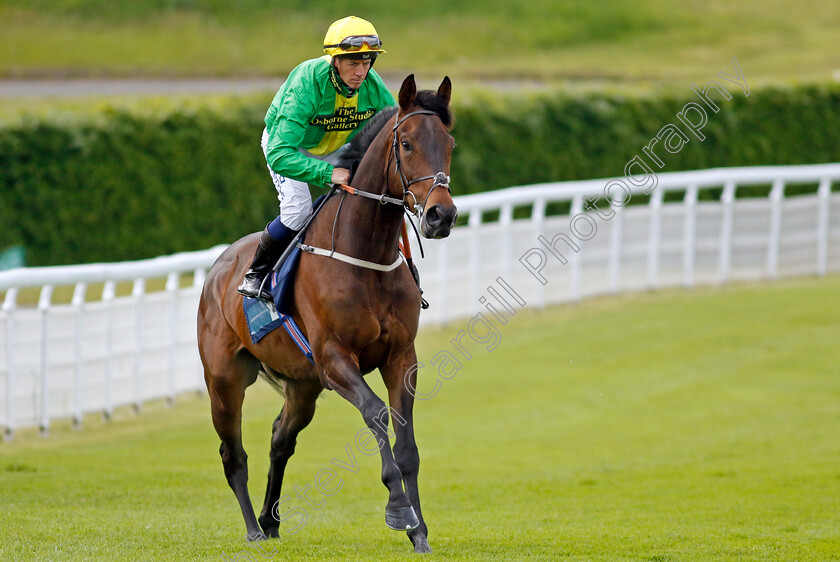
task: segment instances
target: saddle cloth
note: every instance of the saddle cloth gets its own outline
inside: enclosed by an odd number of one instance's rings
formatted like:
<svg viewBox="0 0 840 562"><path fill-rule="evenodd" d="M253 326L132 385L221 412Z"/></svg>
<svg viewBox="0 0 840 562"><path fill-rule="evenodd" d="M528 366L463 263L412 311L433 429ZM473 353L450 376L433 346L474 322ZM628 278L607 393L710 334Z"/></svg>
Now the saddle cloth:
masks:
<svg viewBox="0 0 840 562"><path fill-rule="evenodd" d="M290 314L291 309L292 289L302 250L296 246L287 257L280 270L271 274L269 280L273 303L269 303L261 299L243 297L243 311L247 321L252 342L257 343L269 333L282 325L303 354L314 364L310 344ZM324 195L315 200L313 207L317 208ZM304 242L305 232L298 241Z"/></svg>
<svg viewBox="0 0 840 562"><path fill-rule="evenodd" d="M257 343L271 332L282 325L303 354L314 364L310 344L289 313L288 302L291 298L291 289L296 269L300 258L301 252L299 248L295 248L284 263L280 271L272 273L270 277L271 291L274 301L270 303L260 299L243 297L243 311L247 321L252 342Z"/></svg>

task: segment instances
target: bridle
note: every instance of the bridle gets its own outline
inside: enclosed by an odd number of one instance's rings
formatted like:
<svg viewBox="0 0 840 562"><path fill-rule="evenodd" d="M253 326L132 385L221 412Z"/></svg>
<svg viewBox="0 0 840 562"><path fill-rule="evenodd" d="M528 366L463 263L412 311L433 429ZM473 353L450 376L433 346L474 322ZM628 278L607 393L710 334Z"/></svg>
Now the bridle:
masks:
<svg viewBox="0 0 840 562"><path fill-rule="evenodd" d="M434 174L420 177L409 180L404 171L398 148L398 127L412 116L423 114L438 115L431 110L418 110L405 115L400 119L397 115L393 129L392 154L395 161L395 170L398 174L402 185L403 193L401 199L388 196L384 193L380 195L358 189L344 184L334 185L329 195L324 198L280 257L272 270L276 272L295 247L307 252L340 260L353 265L381 271L394 271L404 260L399 254L392 264L379 264L345 255L335 251L335 231L344 197L347 193L378 201L382 204L394 204L402 206L405 212L418 218L422 218L426 204L435 188L442 187L451 193L449 183L451 178L441 171ZM333 225L332 246L330 250L314 247L299 241L309 225L330 197L339 190L344 192L338 206ZM430 179L434 182L421 206L409 188L413 184ZM424 254L419 232L414 222L408 219L415 233L422 257ZM403 223L403 236L408 251L407 236ZM414 205L408 204L408 194L414 198ZM405 258L411 263L410 250ZM264 285L270 276L266 276L262 283ZM391 156L389 154L389 168ZM424 308L429 307L427 302Z"/></svg>
<svg viewBox="0 0 840 562"><path fill-rule="evenodd" d="M403 190L402 199L402 203L406 210L410 212L419 218L424 213L426 204L430 198L435 188L442 187L451 193L449 183L451 178L442 171L432 174L408 180L403 167L398 148L398 127L409 118L415 115L424 114L437 115L434 111L426 110L418 110L404 115L401 119L396 120L393 129L392 152L395 163L395 170L399 175ZM410 185L433 178L433 183L422 205L420 205L415 196L409 189ZM409 205L408 200L408 195L411 195L414 200L414 205Z"/></svg>
<svg viewBox="0 0 840 562"><path fill-rule="evenodd" d="M389 157L389 166L392 157L395 163L395 171L400 179L403 193L401 199L390 197L384 194L379 195L344 185L339 186L344 192L376 200L383 204L395 204L403 206L406 212L411 214L420 219L425 211L425 206L435 188L442 187L451 193L450 178L443 171L409 180L405 173L398 147L398 127L409 118L413 116L422 114L437 115L433 110L417 110L395 119L395 124L393 128L392 151ZM416 197L409 189L411 185L431 178L434 182L421 206ZM414 205L409 204L408 198L409 194L414 201Z"/></svg>
<svg viewBox="0 0 840 562"><path fill-rule="evenodd" d="M386 168L390 166L391 156L395 162L395 170L401 181L403 193L400 199L383 194L377 194L359 189L343 184L334 186L333 190L340 190L350 194L378 201L382 204L393 204L402 206L405 213L421 220L425 212L425 207L435 188L443 186L451 195L450 178L443 171L409 180L405 173L398 148L398 129L400 125L412 116L424 114L437 115L434 111L426 110L418 110L409 113L400 118L397 113L393 130L392 151ZM297 244L304 250L313 253L329 256L356 265L382 271L390 271L399 265L401 258L398 257L394 263L385 266L342 255L335 251L335 231L343 200L343 196L335 216L333 227L332 249L328 251L306 245ZM411 185L430 179L434 181L422 204L417 200L415 195L409 190ZM417 226L409 218L409 222L414 230L422 256L425 255ZM408 241L403 224L403 235L407 248ZM414 200L414 204L410 205L408 201L409 194ZM411 258L409 253L408 257L409 263ZM314 215L309 218L310 222Z"/></svg>

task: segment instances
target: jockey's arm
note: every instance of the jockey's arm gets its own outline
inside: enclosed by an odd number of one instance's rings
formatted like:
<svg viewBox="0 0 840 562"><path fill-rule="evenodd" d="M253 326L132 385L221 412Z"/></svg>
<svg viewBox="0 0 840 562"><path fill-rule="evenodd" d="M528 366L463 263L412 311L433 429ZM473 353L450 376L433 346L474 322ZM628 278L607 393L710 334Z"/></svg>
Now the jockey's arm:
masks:
<svg viewBox="0 0 840 562"><path fill-rule="evenodd" d="M314 115L315 109L306 107L306 101L291 90L286 93L283 110L277 115L277 121L273 134L268 141L266 156L269 166L280 175L304 182L326 188L333 180L334 167L327 162L304 155L299 149L303 141L309 119L310 113Z"/></svg>

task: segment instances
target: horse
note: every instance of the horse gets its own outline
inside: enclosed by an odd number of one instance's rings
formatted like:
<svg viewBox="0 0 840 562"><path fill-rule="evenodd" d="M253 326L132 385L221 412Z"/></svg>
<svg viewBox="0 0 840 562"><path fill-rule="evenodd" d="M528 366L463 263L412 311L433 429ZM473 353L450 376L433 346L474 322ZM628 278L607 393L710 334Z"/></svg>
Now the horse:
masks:
<svg viewBox="0 0 840 562"><path fill-rule="evenodd" d="M239 503L250 541L280 536L277 510L285 468L295 449L297 436L312 420L317 398L325 388L336 392L358 409L380 452L382 480L388 491L385 517L388 528L406 531L416 552L430 552L418 488L419 452L415 441L412 415L417 366L415 346L422 297L414 276L397 252L406 211L419 218L419 231L425 238L445 238L455 223L458 214L448 185L452 150L451 81L446 76L436 91L418 91L412 74L401 84L397 107L391 109L387 124L381 120L348 186L327 199L310 224L305 237L306 246L324 248L362 261L354 263L302 251L292 292L291 315L311 344L312 362L304 356L284 330L274 330L257 343L252 343L243 309L242 297L236 290L254 254L259 234L250 234L227 247L207 273L198 310L198 347L210 400L212 422L221 441L220 452L225 476ZM245 391L260 375L284 395L284 405L272 425L268 480L262 511L257 519L248 494L247 456L241 440L241 415ZM378 368L388 392L388 406L369 388L363 376ZM390 272L358 264L394 264ZM394 433L388 429L389 418L394 418ZM392 449L388 433L396 437Z"/></svg>

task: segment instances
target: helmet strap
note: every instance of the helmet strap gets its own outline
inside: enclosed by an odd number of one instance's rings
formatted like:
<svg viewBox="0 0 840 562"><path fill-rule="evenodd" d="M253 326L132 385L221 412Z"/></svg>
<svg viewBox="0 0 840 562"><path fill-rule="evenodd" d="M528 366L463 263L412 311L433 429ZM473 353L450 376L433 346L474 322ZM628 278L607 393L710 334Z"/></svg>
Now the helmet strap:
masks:
<svg viewBox="0 0 840 562"><path fill-rule="evenodd" d="M340 77L337 67L337 57L332 57L330 63L330 80L333 87L337 93L345 97L350 98L356 94L358 90L350 88Z"/></svg>

